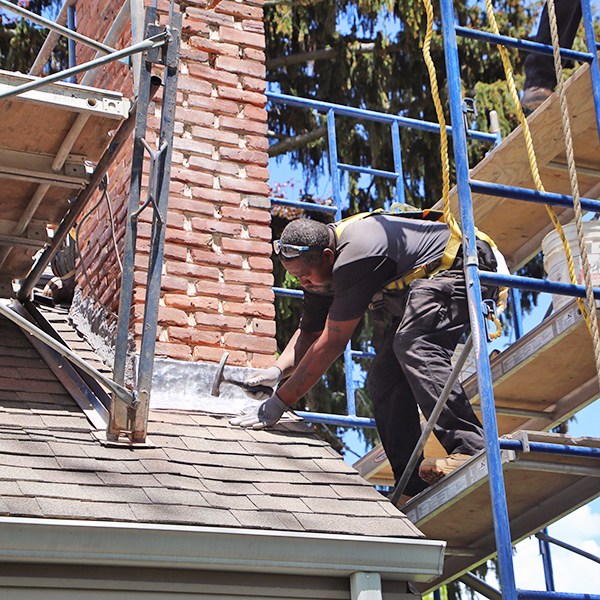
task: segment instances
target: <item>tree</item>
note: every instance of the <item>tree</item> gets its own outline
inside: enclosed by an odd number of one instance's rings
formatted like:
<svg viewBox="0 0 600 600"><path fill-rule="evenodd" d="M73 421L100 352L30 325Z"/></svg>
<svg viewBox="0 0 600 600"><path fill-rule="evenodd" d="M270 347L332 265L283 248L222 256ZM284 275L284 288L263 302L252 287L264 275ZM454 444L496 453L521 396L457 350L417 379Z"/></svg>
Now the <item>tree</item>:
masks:
<svg viewBox="0 0 600 600"><path fill-rule="evenodd" d="M27 73L31 67L47 35L48 30L32 23L7 11L0 13L0 68L6 70ZM65 68L68 60L68 54L67 45L64 38L60 38L50 60L47 68L48 72L55 72ZM24 6L29 10L41 16L43 10L56 12L60 8L61 0L29 0ZM24 5L24 3L11 0L15 4Z"/></svg>

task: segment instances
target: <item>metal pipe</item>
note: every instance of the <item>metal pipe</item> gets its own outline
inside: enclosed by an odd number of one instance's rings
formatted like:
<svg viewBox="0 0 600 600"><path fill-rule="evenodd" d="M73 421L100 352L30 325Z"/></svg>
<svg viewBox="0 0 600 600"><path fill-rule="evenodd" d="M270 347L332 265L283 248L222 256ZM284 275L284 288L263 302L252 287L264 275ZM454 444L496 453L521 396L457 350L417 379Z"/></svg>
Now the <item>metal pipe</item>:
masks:
<svg viewBox="0 0 600 600"><path fill-rule="evenodd" d="M544 55L553 56L553 46L530 41L517 39L502 35L498 35L486 32L471 29L466 27L456 26L456 32L459 36L470 39L474 39L487 42L494 44L526 51L532 53ZM574 51L569 49L561 49L560 54L563 59L588 63L592 62L593 58L592 54Z"/></svg>
<svg viewBox="0 0 600 600"><path fill-rule="evenodd" d="M564 295L574 297L585 297L586 293L584 286L554 282L527 277L506 275L488 272L482 272L480 275L480 280L485 283L500 287L504 286L540 292L546 292ZM600 300L600 288L593 288L595 298Z"/></svg>
<svg viewBox="0 0 600 600"><path fill-rule="evenodd" d="M271 204L273 204L287 207L300 208L306 210L325 213L335 215L338 211L337 207L333 206L321 205L313 203L297 201L288 200L280 198L270 197Z"/></svg>
<svg viewBox="0 0 600 600"><path fill-rule="evenodd" d="M68 53L69 67L76 67L76 43L71 37L68 41ZM76 30L75 15L76 17L75 8L74 4L68 7L68 30L75 32ZM77 83L76 75L74 75L68 80L72 83Z"/></svg>
<svg viewBox="0 0 600 600"><path fill-rule="evenodd" d="M404 187L404 180L401 149L399 130L399 126L398 122L393 122L391 127L393 154L396 176L397 174L396 184L395 201L404 204L406 203Z"/></svg>
<svg viewBox="0 0 600 600"><path fill-rule="evenodd" d="M600 595L579 593L567 593L544 591L523 590L519 589L517 592L519 600L600 600Z"/></svg>
<svg viewBox="0 0 600 600"><path fill-rule="evenodd" d="M565 444L554 444L529 441L529 451L533 452L590 458L600 458L600 448L596 448L577 446L573 446ZM523 451L523 441L514 439L500 439L500 449Z"/></svg>
<svg viewBox="0 0 600 600"><path fill-rule="evenodd" d="M88 46L107 54L115 52L114 49L56 23L38 15L32 12L12 3L7 0L0 0L0 5L11 12L18 14L30 21L43 26L52 31L54 31L70 39L77 41L86 46Z"/></svg>
<svg viewBox="0 0 600 600"><path fill-rule="evenodd" d="M126 1L121 8L109 30L104 40L104 44L110 46L114 46L122 34L125 27L129 21L129 2L126 0ZM90 69L83 77L80 82L80 85L92 85L95 75ZM139 40L133 39L134 44L142 41L142 39ZM95 58L99 57L100 53L99 52L93 57Z"/></svg>
<svg viewBox="0 0 600 600"><path fill-rule="evenodd" d="M29 71L29 75L39 76L42 72L48 61L48 60L58 41L60 34L55 31L50 31L44 41L32 66ZM69 7L75 4L76 0L65 0L55 22L56 24L63 25L67 23Z"/></svg>
<svg viewBox="0 0 600 600"><path fill-rule="evenodd" d="M37 89L55 81L60 81L66 79L71 76L105 64L109 63L145 50L161 46L167 43L167 33L163 32L148 39L141 43L88 62L71 69L67 69L40 79L18 86L4 92L0 93L0 99L11 97L33 89ZM1 3L6 0L0 0Z"/></svg>
<svg viewBox="0 0 600 600"><path fill-rule="evenodd" d="M24 318L15 312L6 307L3 303L0 303L0 313L4 316L60 354L68 359L89 375L104 385L109 389L129 406L133 407L137 406L138 402L130 391L119 385L91 366L68 348L61 344Z"/></svg>
<svg viewBox="0 0 600 600"><path fill-rule="evenodd" d="M569 544L547 535L547 530L545 529L542 531L537 533L536 536L539 540L544 542L551 543L589 559L595 562L600 563L600 558L595 555L579 549Z"/></svg>
<svg viewBox="0 0 600 600"><path fill-rule="evenodd" d="M513 463L514 467L520 470L526 470L542 472L567 474L572 475L586 477L600 477L600 468L574 464L567 464L544 461L522 459L523 453L517 462Z"/></svg>
<svg viewBox="0 0 600 600"><path fill-rule="evenodd" d="M569 208L573 208L573 200L572 196L547 192L541 192L534 190L474 180L469 180L470 187L473 192L484 194L491 196L521 200L543 204L549 204ZM583 209L593 212L600 213L600 202L596 200L581 198L581 204Z"/></svg>
<svg viewBox="0 0 600 600"><path fill-rule="evenodd" d="M593 60L590 66L590 74L592 86L592 93L594 101L596 125L599 138L600 138L600 66L597 51L599 48L595 38L595 32L594 23L590 0L581 0L581 6L585 32L587 50L592 54Z"/></svg>
<svg viewBox="0 0 600 600"><path fill-rule="evenodd" d="M468 357L473 347L473 343L472 336L469 336L447 381L426 424L406 466L396 486L391 500L392 504L397 505L420 458L427 441L435 426L451 392Z"/></svg>
<svg viewBox="0 0 600 600"><path fill-rule="evenodd" d="M397 179L398 177L397 173L393 172L375 169L366 167L362 167L341 163L337 165L341 169L347 171L354 172L393 179Z"/></svg>
<svg viewBox="0 0 600 600"><path fill-rule="evenodd" d="M268 92L265 94L270 102L315 109L327 113L331 110L337 115L359 118L386 123L392 123L396 122L401 126L410 128L439 134L440 130L439 124L424 121L396 115L390 115L364 109L360 109L351 107L276 93ZM494 144L497 137L493 134L485 133L474 130L469 130L469 134L470 138L480 141L488 142ZM452 133L452 128L447 125L447 131L450 136Z"/></svg>
<svg viewBox="0 0 600 600"><path fill-rule="evenodd" d="M467 291L467 298L477 369L477 375L482 411L486 456L488 468L490 493L498 558L500 583L504 600L517 600L517 595L513 562L510 529L501 460L497 434L498 430L495 409L485 323L482 311L482 303L471 192L469 185L469 171L466 134L463 124L461 79L455 28L455 14L452 0L441 0L443 40L448 85L451 120L454 134L452 138L456 169L456 175L463 239L464 267Z"/></svg>
<svg viewBox="0 0 600 600"><path fill-rule="evenodd" d="M546 590L547 591L555 591L550 546L548 541L541 538L538 532L536 536L537 538L538 536L540 553L542 557ZM547 528L544 528L540 533L547 534Z"/></svg>
<svg viewBox="0 0 600 600"><path fill-rule="evenodd" d="M481 594L491 600L502 600L502 594L497 590L478 577L469 572L465 572L459 579L460 581L473 590Z"/></svg>
<svg viewBox="0 0 600 600"><path fill-rule="evenodd" d="M348 427L361 427L376 428L375 420L364 417L353 417L341 415L335 415L305 411L298 411L294 413L301 417L306 421L312 423L318 423Z"/></svg>

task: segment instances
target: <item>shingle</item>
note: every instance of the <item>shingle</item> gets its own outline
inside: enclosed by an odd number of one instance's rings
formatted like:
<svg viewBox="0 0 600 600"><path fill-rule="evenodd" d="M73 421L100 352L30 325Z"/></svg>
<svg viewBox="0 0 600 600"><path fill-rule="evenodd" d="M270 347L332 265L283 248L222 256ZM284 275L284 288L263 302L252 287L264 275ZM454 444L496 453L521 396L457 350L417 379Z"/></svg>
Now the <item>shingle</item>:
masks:
<svg viewBox="0 0 600 600"><path fill-rule="evenodd" d="M303 485L284 483L256 483L255 486L262 492L274 496L285 496L305 498L340 498L328 485L313 485L309 484Z"/></svg>
<svg viewBox="0 0 600 600"><path fill-rule="evenodd" d="M2 415L2 423L4 427L27 428L41 428L45 426L40 416L29 414L14 414L7 412Z"/></svg>
<svg viewBox="0 0 600 600"><path fill-rule="evenodd" d="M0 496L0 514L12 516L42 517L43 513L40 506L35 498L15 497Z"/></svg>
<svg viewBox="0 0 600 600"><path fill-rule="evenodd" d="M40 469L34 469L35 481L55 482L94 485L100 485L103 483L98 474L94 472L86 471L46 470Z"/></svg>
<svg viewBox="0 0 600 600"><path fill-rule="evenodd" d="M254 439L250 433L245 429L238 427L220 427L206 426L200 429L208 432L212 437L216 439L237 441L241 443L253 441Z"/></svg>
<svg viewBox="0 0 600 600"><path fill-rule="evenodd" d="M152 422L164 422L181 425L197 425L196 421L190 414L182 412L153 410L152 415Z"/></svg>
<svg viewBox="0 0 600 600"><path fill-rule="evenodd" d="M245 510L255 510L256 506L245 496L238 495L238 496L223 494L219 494L208 492L203 492L203 495L209 505L216 508L221 508Z"/></svg>
<svg viewBox="0 0 600 600"><path fill-rule="evenodd" d="M55 458L62 469L76 471L96 471L100 468L99 461L89 458L65 457L59 456Z"/></svg>
<svg viewBox="0 0 600 600"><path fill-rule="evenodd" d="M164 477L162 475L154 476L153 474L145 473L118 473L102 472L97 475L99 482L105 485L119 487L157 487L161 486L160 477Z"/></svg>
<svg viewBox="0 0 600 600"><path fill-rule="evenodd" d="M275 471L295 471L303 473L310 471L321 471L321 469L315 461L311 459L306 459L269 456L260 456L256 458L263 468Z"/></svg>
<svg viewBox="0 0 600 600"><path fill-rule="evenodd" d="M205 491L209 489L198 477L189 477L164 473L155 475L159 487L171 489L191 490L200 491Z"/></svg>
<svg viewBox="0 0 600 600"><path fill-rule="evenodd" d="M78 443L71 443L52 441L48 443L48 444L52 451L55 456L60 457L70 457L85 458L88 456L85 451L83 446Z"/></svg>
<svg viewBox="0 0 600 600"><path fill-rule="evenodd" d="M78 416L72 415L68 416L58 416L44 415L40 417L36 417L41 419L43 424L46 428L52 429L54 428L64 430L62 431L75 429L86 430L90 430L91 428L90 424L83 414Z"/></svg>
<svg viewBox="0 0 600 600"><path fill-rule="evenodd" d="M49 517L90 518L91 514L86 505L89 504L80 501L69 499L39 497L37 501L41 509L44 516Z"/></svg>
<svg viewBox="0 0 600 600"><path fill-rule="evenodd" d="M328 473L339 473L356 474L357 472L355 468L341 460L334 458L325 458L323 459L314 459L314 462L324 471Z"/></svg>
<svg viewBox="0 0 600 600"><path fill-rule="evenodd" d="M387 512L376 502L367 502L338 499L316 498L305 497L304 502L316 513L326 513L362 517L383 517L387 516Z"/></svg>
<svg viewBox="0 0 600 600"><path fill-rule="evenodd" d="M30 456L51 456L54 454L49 445L44 442L34 442L12 439L0 438L0 453L26 454Z"/></svg>
<svg viewBox="0 0 600 600"><path fill-rule="evenodd" d="M272 496L264 494L256 494L248 496L248 498L259 510L268 510L273 511L285 509L286 511L294 513L299 512L311 512L311 510L300 498L286 497L282 500L282 496Z"/></svg>
<svg viewBox="0 0 600 600"><path fill-rule="evenodd" d="M35 470L30 468L16 467L0 465L0 480L4 480L3 479L12 481L27 480L36 480Z"/></svg>
<svg viewBox="0 0 600 600"><path fill-rule="evenodd" d="M248 511L232 510L231 513L236 519L242 527L252 528L264 530L283 530L290 529L290 520L286 517L290 514L283 513L282 519L279 513L268 511ZM303 530L301 524L299 524L299 530Z"/></svg>
<svg viewBox="0 0 600 600"><path fill-rule="evenodd" d="M53 457L20 455L12 454L0 454L0 464L7 466L22 467L49 469L58 469L59 467L58 462Z"/></svg>
<svg viewBox="0 0 600 600"><path fill-rule="evenodd" d="M141 466L145 468L148 473L157 474L163 473L181 475L195 477L198 475L198 471L191 465L180 463L172 462L165 460L148 460L142 459L139 461Z"/></svg>
<svg viewBox="0 0 600 600"><path fill-rule="evenodd" d="M229 480L230 481L208 479L204 479L203 484L207 490L217 493L224 493L230 495L242 495L257 494L257 488L251 483L235 481Z"/></svg>
<svg viewBox="0 0 600 600"><path fill-rule="evenodd" d="M121 521L134 522L136 519L135 514L128 504L114 502L113 503L87 502L85 506L90 518L102 520Z"/></svg>
<svg viewBox="0 0 600 600"><path fill-rule="evenodd" d="M168 505L160 504L146 504L142 505L132 504L130 506L134 513L137 521L160 523L175 523L216 526L235 527L239 526L239 522L234 517L230 511L220 509L195 506Z"/></svg>
<svg viewBox="0 0 600 600"><path fill-rule="evenodd" d="M13 496L21 495L20 493L20 489L16 482L6 481L0 481L0 495Z"/></svg>
<svg viewBox="0 0 600 600"><path fill-rule="evenodd" d="M316 483L323 483L332 485L336 484L347 485L357 484L361 479L357 472L349 473L331 473L322 471L320 472L308 472L304 473L305 477L311 482Z"/></svg>
<svg viewBox="0 0 600 600"><path fill-rule="evenodd" d="M200 464L212 466L228 466L249 469L260 469L261 465L256 458L244 454L240 455L213 454L201 453L197 453L190 451L184 451L173 449L165 449L170 460L178 462L182 462L192 464Z"/></svg>
<svg viewBox="0 0 600 600"><path fill-rule="evenodd" d="M182 438L188 449L198 451L220 454L241 454L246 455L248 453L240 443L233 441L228 441L213 439L208 439L188 437L184 437Z"/></svg>
<svg viewBox="0 0 600 600"><path fill-rule="evenodd" d="M153 503L166 504L175 504L189 506L209 506L209 504L203 495L199 492L191 490L182 490L159 488L155 488L144 488L144 490Z"/></svg>
<svg viewBox="0 0 600 600"><path fill-rule="evenodd" d="M369 500L380 501L383 497L381 493L376 490L373 486L368 484L364 485L365 481L361 479L359 483L357 480L357 485L333 485L332 488L339 496L348 500Z"/></svg>

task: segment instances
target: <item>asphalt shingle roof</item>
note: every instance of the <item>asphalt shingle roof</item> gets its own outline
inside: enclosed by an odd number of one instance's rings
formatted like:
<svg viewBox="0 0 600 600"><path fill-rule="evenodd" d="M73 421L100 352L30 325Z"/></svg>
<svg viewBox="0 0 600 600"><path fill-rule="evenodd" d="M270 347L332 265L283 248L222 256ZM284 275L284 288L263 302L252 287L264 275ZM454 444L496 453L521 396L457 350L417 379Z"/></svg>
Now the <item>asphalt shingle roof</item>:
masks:
<svg viewBox="0 0 600 600"><path fill-rule="evenodd" d="M342 460L338 454L300 421L288 420L269 430L246 430L231 427L226 417L171 410L150 410L149 431L150 448L110 447L102 444L84 415L17 326L0 317L0 515L203 525L208 526L401 537L422 537L408 519Z"/></svg>

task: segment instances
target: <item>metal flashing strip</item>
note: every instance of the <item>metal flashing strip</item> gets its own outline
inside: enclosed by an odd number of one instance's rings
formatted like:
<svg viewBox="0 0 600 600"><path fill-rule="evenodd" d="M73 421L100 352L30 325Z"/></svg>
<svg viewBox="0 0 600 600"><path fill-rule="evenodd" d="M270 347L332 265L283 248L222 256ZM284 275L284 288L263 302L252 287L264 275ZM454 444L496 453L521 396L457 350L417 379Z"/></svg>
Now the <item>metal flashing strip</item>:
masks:
<svg viewBox="0 0 600 600"><path fill-rule="evenodd" d="M258 572L346 577L356 572L378 572L383 579L422 582L430 581L442 572L445 542L416 538L393 538L222 528L172 525L0 517L0 560L4 562L19 562L108 565L119 566Z"/></svg>

